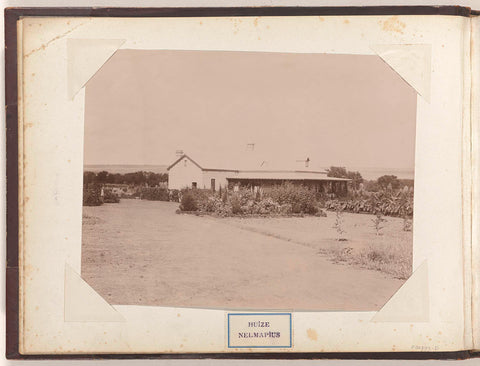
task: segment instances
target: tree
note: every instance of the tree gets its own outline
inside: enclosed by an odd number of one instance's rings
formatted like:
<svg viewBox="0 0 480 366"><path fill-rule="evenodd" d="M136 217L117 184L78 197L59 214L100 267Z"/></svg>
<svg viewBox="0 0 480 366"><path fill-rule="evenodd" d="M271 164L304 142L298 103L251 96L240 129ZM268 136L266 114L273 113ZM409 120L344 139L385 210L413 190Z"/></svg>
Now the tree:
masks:
<svg viewBox="0 0 480 366"><path fill-rule="evenodd" d="M154 187L158 185L158 179L156 174L154 173L146 173L146 180L149 187Z"/></svg>
<svg viewBox="0 0 480 366"><path fill-rule="evenodd" d="M168 173L161 173L160 176L160 182L168 182Z"/></svg>
<svg viewBox="0 0 480 366"><path fill-rule="evenodd" d="M97 173L86 171L84 174L84 184L96 183L103 184L107 183L114 184L126 184L138 186L145 186L145 184L152 187L158 186L160 182L168 182L168 173L156 173L152 172L140 171L129 173L122 174L118 173L110 173L106 171L102 171Z"/></svg>
<svg viewBox="0 0 480 366"><path fill-rule="evenodd" d="M406 186L413 189L414 187L414 180L412 179L399 179L400 185L400 187L404 187Z"/></svg>
<svg viewBox="0 0 480 366"><path fill-rule="evenodd" d="M353 188L353 189L357 190L360 188L360 184L364 182L363 178L359 172L357 171L353 172L349 171L347 173L347 178L352 180L351 181L350 183Z"/></svg>
<svg viewBox="0 0 480 366"><path fill-rule="evenodd" d="M348 173L345 167L338 167L332 166L328 169L327 170L327 176L330 177L343 178L347 178Z"/></svg>
<svg viewBox="0 0 480 366"><path fill-rule="evenodd" d="M366 180L364 181L365 191L370 192L378 192L380 189L379 185L376 180Z"/></svg>
<svg viewBox="0 0 480 366"><path fill-rule="evenodd" d="M351 179L350 183L353 189L357 190L359 189L360 185L363 181L363 177L361 175L358 171L347 171L345 167L339 167L331 166L327 171L327 176L330 177L342 178Z"/></svg>
<svg viewBox="0 0 480 366"><path fill-rule="evenodd" d="M139 171L134 173L134 181L136 185L145 185L147 179L146 176L143 171Z"/></svg>
<svg viewBox="0 0 480 366"><path fill-rule="evenodd" d="M156 186L160 184L162 182L167 182L168 180L168 174L162 173L145 172L146 177L148 185L151 186Z"/></svg>
<svg viewBox="0 0 480 366"><path fill-rule="evenodd" d="M110 174L113 178L113 183L118 184L123 184L124 182L124 177L123 175L119 173L114 173L116 174Z"/></svg>
<svg viewBox="0 0 480 366"><path fill-rule="evenodd" d="M384 175L380 177L377 180L378 185L383 189L386 190L389 186L390 185L392 189L398 189L400 186L400 182L396 175Z"/></svg>
<svg viewBox="0 0 480 366"><path fill-rule="evenodd" d="M96 182L99 183L106 183L109 173L106 171L102 171L98 173L97 172L96 178Z"/></svg>
<svg viewBox="0 0 480 366"><path fill-rule="evenodd" d="M96 178L96 174L93 172L89 171L85 171L83 176L83 180L84 186L88 186L91 183L95 182Z"/></svg>

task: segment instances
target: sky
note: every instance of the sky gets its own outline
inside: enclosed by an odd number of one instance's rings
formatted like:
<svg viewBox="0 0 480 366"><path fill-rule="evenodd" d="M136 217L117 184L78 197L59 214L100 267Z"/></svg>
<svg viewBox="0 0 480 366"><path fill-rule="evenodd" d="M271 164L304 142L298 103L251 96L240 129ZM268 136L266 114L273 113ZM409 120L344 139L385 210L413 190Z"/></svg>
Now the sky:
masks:
<svg viewBox="0 0 480 366"><path fill-rule="evenodd" d="M210 168L228 167L252 153L246 149L247 144L255 143L254 155L266 161L288 162L309 158L313 166L375 167L414 170L414 156L416 108L416 92L378 56L215 51L125 50L118 50L90 80L86 87L84 164L135 164L170 165L175 159L175 151L181 149L201 165Z"/></svg>

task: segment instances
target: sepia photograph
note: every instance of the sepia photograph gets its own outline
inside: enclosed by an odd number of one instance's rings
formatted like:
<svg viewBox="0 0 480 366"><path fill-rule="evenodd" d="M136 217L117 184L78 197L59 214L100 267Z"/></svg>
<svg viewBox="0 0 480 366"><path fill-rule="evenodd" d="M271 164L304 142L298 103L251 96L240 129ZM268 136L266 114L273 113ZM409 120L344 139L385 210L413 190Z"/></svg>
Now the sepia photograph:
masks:
<svg viewBox="0 0 480 366"><path fill-rule="evenodd" d="M417 92L377 55L181 50L120 50L116 52L85 85L83 203L81 277L111 305L133 305L233 309L281 309L313 311L378 311L412 274L416 110Z"/></svg>

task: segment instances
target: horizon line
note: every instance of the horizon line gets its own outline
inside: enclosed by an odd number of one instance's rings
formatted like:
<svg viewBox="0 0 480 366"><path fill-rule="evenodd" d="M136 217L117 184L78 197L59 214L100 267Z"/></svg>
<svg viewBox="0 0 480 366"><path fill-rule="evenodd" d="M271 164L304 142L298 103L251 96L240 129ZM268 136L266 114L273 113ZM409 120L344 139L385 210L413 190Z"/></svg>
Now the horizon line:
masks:
<svg viewBox="0 0 480 366"><path fill-rule="evenodd" d="M84 163L83 166L168 166L172 164L166 164L136 163L130 163L126 164L118 163L97 163L93 164L89 163ZM404 170L414 172L416 168L395 167L373 166L360 166L350 165L351 168L360 169L360 168L365 169L374 169L395 170ZM324 166L327 168L332 167L343 167L349 170L349 166L344 164L328 164Z"/></svg>

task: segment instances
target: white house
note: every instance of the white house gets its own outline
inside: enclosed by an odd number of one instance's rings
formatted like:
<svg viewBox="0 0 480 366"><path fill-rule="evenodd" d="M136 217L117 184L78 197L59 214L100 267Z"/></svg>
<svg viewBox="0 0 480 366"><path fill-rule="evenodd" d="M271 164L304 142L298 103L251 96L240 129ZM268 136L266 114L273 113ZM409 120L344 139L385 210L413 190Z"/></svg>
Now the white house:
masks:
<svg viewBox="0 0 480 366"><path fill-rule="evenodd" d="M250 188L270 186L287 182L307 186L319 192L343 194L347 193L347 185L348 179L328 177L326 171L317 171L305 169L281 170L254 169L250 170L205 168L187 155L183 154L172 164L168 168L168 189L175 189L192 188L218 190L220 188L245 186ZM308 168L309 159L305 160L305 168Z"/></svg>
<svg viewBox="0 0 480 366"><path fill-rule="evenodd" d="M186 154L184 154L167 168L169 176L168 183L168 188L171 189L196 188L203 189L211 189L216 190L227 186L228 182L227 177L238 172L234 170L230 170L207 168L201 166Z"/></svg>

